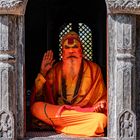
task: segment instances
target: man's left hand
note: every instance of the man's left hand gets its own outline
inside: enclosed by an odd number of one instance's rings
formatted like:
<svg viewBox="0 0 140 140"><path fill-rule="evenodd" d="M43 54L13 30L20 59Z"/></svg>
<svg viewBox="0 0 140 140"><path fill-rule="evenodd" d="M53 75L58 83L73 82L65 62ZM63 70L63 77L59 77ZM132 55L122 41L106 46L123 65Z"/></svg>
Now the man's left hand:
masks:
<svg viewBox="0 0 140 140"><path fill-rule="evenodd" d="M106 109L106 101L101 101L97 103L92 107L94 108L94 112L98 112L103 113Z"/></svg>

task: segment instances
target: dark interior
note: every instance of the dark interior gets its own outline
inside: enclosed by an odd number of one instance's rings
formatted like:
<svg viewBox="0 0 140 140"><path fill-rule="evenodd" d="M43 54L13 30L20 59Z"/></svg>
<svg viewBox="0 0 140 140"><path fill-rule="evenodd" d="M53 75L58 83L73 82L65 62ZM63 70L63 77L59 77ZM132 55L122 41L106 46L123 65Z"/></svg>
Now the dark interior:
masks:
<svg viewBox="0 0 140 140"><path fill-rule="evenodd" d="M47 50L52 49L54 53L55 60L58 61L59 57L59 38L58 38L60 30L63 25L67 23L73 23L73 30L77 32L78 31L77 24L81 22L86 24L91 29L93 37L93 61L100 65L102 70L105 82L106 84L106 6L104 0L69 0L71 1L65 0L28 0L27 7L25 15L25 58L26 80L26 95L27 101L26 99L27 105L26 110L27 120L27 124L29 124L29 104L30 104L29 100L34 81L39 71L41 62L43 55ZM31 128L27 125L27 131Z"/></svg>

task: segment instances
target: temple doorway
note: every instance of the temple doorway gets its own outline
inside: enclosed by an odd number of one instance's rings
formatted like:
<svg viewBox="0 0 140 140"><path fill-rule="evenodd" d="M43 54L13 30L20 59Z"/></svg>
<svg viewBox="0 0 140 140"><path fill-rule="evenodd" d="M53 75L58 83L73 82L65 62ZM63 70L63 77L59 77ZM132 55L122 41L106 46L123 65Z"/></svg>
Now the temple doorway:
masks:
<svg viewBox="0 0 140 140"><path fill-rule="evenodd" d="M30 105L30 97L32 88L34 84L34 81L40 69L40 66L43 55L47 50L52 49L54 53L54 56L57 63L61 58L61 52L59 44L62 35L67 31L72 30L77 32L83 37L83 42L90 47L88 48L85 48L85 54L90 54L87 58L99 64L102 70L105 82L106 84L106 6L105 1L101 0L82 0L84 1L76 0L67 1L63 0L36 0L28 2L26 11L25 16L25 61L26 67L25 65L26 71L26 130L31 131L33 130L30 124L30 113L29 109ZM86 38L82 36L87 36L86 40L84 40ZM87 34L89 35L88 38Z"/></svg>

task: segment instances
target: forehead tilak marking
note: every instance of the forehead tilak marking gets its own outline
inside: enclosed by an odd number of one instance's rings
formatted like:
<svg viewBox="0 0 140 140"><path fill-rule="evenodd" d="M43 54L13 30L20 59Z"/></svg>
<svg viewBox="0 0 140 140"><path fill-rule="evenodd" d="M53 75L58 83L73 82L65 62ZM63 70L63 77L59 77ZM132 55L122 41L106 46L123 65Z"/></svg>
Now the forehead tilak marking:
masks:
<svg viewBox="0 0 140 140"><path fill-rule="evenodd" d="M73 32L70 32L66 34L62 37L61 43L62 45L65 41L66 40L68 39L69 40L69 44L70 44L74 41L72 40L75 39L80 42L80 40L79 35L75 32L71 31Z"/></svg>
<svg viewBox="0 0 140 140"><path fill-rule="evenodd" d="M68 40L65 40L64 44L63 42L63 46L67 46L72 47L76 45L79 46L78 44L81 43L75 39L74 38L73 42L69 43Z"/></svg>

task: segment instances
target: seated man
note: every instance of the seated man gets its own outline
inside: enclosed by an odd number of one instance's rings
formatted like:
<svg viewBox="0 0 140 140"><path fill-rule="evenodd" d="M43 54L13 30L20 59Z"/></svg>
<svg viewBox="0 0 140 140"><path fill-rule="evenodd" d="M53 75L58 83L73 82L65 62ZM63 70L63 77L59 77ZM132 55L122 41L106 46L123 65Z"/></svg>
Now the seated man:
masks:
<svg viewBox="0 0 140 140"><path fill-rule="evenodd" d="M62 60L54 65L53 54L51 50L47 51L44 55L41 66L40 71L35 81L35 85L31 97L31 112L33 116L46 123L53 126L56 131L57 132L82 136L104 136L104 129L107 124L107 116L106 118L107 110L107 95L100 67L96 64L90 61L84 59L82 53L82 44L79 37L77 33L73 32L70 32L63 36L61 43L62 47ZM39 101L38 98L43 95L43 101Z"/></svg>

